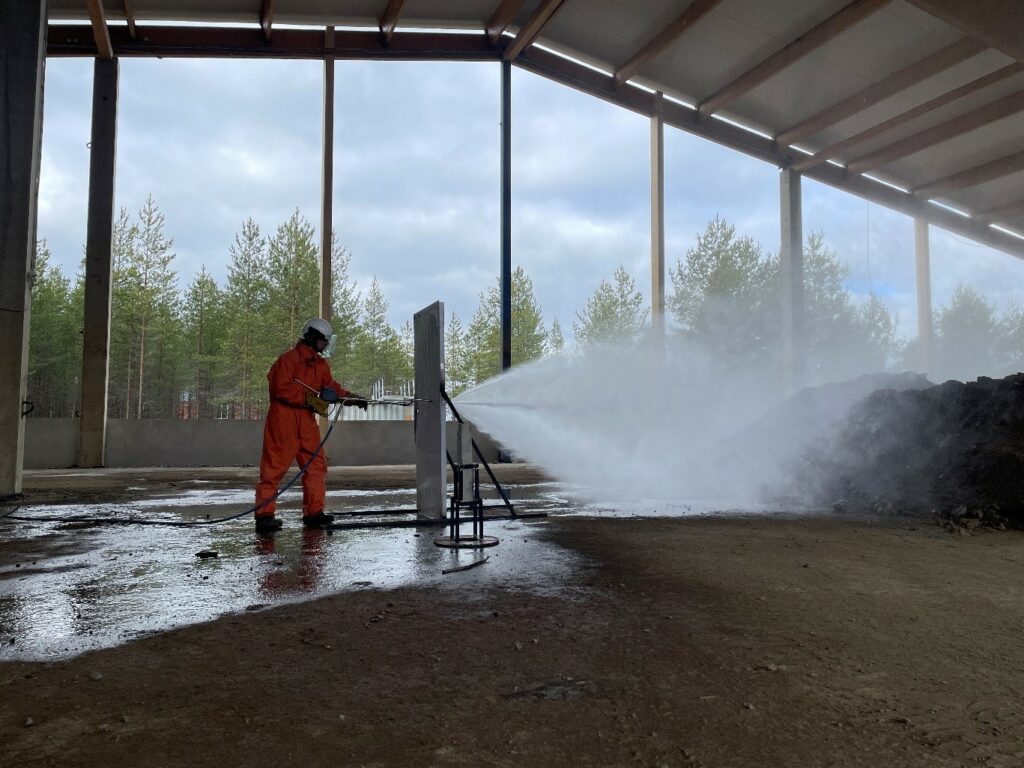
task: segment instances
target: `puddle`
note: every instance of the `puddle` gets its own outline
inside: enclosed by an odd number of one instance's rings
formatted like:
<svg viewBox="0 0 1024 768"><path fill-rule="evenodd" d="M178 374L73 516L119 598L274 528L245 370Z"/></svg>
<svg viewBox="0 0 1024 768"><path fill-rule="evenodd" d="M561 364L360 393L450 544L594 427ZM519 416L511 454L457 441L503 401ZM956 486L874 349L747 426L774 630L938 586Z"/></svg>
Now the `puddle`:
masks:
<svg viewBox="0 0 1024 768"><path fill-rule="evenodd" d="M501 545L485 550L490 559L481 567L442 576L441 571L468 564L482 556L481 550L450 550L437 547L433 538L448 534L445 528L414 528L323 531L302 529L299 517L301 490L283 495L278 514L285 520L285 528L271 539L256 537L250 517L208 527L100 526L46 522L17 522L0 525L0 660L44 660L64 658L175 627L206 621L227 613L246 611L357 589L385 589L413 585L462 590L493 586L542 594L560 594L580 588L577 574L585 567L578 555L544 541L537 534L544 520L497 521L486 524L486 534L499 537ZM153 519L178 520L226 516L252 500L251 488L183 491L165 499L146 498L123 504L52 505L22 508L24 516L137 516ZM328 507L332 512L410 508L416 503L414 490L363 492L346 490L329 492ZM512 489L516 501L532 498L539 507L555 510L556 501L544 497L549 488ZM197 552L216 551L217 557L197 557Z"/></svg>
<svg viewBox="0 0 1024 768"><path fill-rule="evenodd" d="M448 534L444 528L393 528L325 532L300 527L301 489L284 493L278 507L286 527L271 539L256 538L250 517L205 527L100 526L81 523L19 522L0 524L0 660L44 660L62 658L176 627L210 620L227 613L261 610L266 607L359 589L386 589L414 585L467 591L492 586L541 594L568 594L585 589L581 575L588 567L579 555L542 540L543 518L488 522L485 533L500 538L500 545L486 550L450 550L437 547L433 538ZM23 508L18 514L48 516L142 517L147 519L190 520L228 516L252 503L252 487L204 489L189 482L190 488L120 503L46 505ZM519 509L559 515L614 517L669 517L753 511L739 503L650 500L624 502L588 499L584 489L552 482L507 486ZM333 513L414 508L414 489L373 491L330 490L327 507ZM470 564L486 554L490 560L479 567L442 576L442 571ZM357 519L398 520L403 516L377 516ZM216 557L197 557L206 550L218 553Z"/></svg>

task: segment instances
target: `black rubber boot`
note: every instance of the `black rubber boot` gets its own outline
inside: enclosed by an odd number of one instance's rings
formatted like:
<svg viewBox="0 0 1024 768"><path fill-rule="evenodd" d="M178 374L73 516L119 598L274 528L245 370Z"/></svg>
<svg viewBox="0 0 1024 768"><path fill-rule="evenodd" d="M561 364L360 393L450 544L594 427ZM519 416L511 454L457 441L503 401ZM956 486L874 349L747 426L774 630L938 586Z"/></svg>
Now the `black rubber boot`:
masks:
<svg viewBox="0 0 1024 768"><path fill-rule="evenodd" d="M257 533L271 533L282 528L284 522L274 516L261 516L255 518L255 528Z"/></svg>
<svg viewBox="0 0 1024 768"><path fill-rule="evenodd" d="M303 517L303 525L309 528L320 528L333 522L334 519L332 515L322 512L316 515L306 516Z"/></svg>

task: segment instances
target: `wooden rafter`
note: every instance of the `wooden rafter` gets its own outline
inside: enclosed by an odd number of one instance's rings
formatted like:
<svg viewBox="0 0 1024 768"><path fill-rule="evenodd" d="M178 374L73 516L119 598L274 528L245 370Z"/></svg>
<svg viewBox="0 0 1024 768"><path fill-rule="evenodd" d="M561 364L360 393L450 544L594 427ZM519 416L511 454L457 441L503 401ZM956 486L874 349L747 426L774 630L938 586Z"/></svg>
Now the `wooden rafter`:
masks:
<svg viewBox="0 0 1024 768"><path fill-rule="evenodd" d="M935 17L1019 61L1024 61L1024 5L1020 0L941 0L909 0L909 2Z"/></svg>
<svg viewBox="0 0 1024 768"><path fill-rule="evenodd" d="M398 23L399 18L404 4L404 0L388 0L385 10L379 20L379 29L383 40L385 44L389 43Z"/></svg>
<svg viewBox="0 0 1024 768"><path fill-rule="evenodd" d="M273 48L264 44L260 30L252 28L154 26L146 29L145 37L133 42L125 28L114 27L109 31L118 56L215 58L236 55L258 58L323 59L327 54L339 60L449 60L496 61L502 53L487 42L486 36L396 32L389 47L382 44L378 30L338 31L334 47L325 47L323 31L311 29L280 29L275 32ZM773 141L721 120L697 120L694 111L669 99L658 100L654 94L628 83L616 88L612 77L534 46L517 59L517 66L648 117L658 114L667 124L780 167L787 163L786 154L778 150ZM807 171L807 177L903 213L922 218L942 228L1024 259L1024 240L929 203L917 197L863 177L847 175L840 167L825 164ZM48 56L95 57L95 49L90 40L82 38L80 25L50 24L47 33Z"/></svg>
<svg viewBox="0 0 1024 768"><path fill-rule="evenodd" d="M777 135L776 140L780 147L784 147L811 136L935 75L985 50L985 45L965 36L958 41L908 66L865 88L853 95L809 117Z"/></svg>
<svg viewBox="0 0 1024 768"><path fill-rule="evenodd" d="M489 44L483 35L396 31L389 46L384 46L377 29L337 31L334 47L325 47L323 29L274 28L272 46L267 46L260 28L231 27L157 26L146 27L144 37L132 41L126 27L116 26L109 28L113 49L118 57L201 58L220 58L234 56L274 59L323 59L327 54L338 60L375 60L380 59L414 61L450 60L455 61L500 61L501 52ZM82 36L82 26L75 24L50 24L47 35L47 56L96 56L91 38Z"/></svg>
<svg viewBox="0 0 1024 768"><path fill-rule="evenodd" d="M505 50L504 55L505 60L514 60L526 48L533 43L545 25L563 4L564 0L541 0L535 11L522 27L512 42Z"/></svg>
<svg viewBox="0 0 1024 768"><path fill-rule="evenodd" d="M525 0L502 0L487 23L485 29L486 33L491 44L496 44L521 8Z"/></svg>
<svg viewBox="0 0 1024 768"><path fill-rule="evenodd" d="M958 116L919 133L874 151L849 163L846 169L851 174L859 174L868 172L893 161L985 126L989 124L1024 110L1024 91L1019 91L967 114Z"/></svg>
<svg viewBox="0 0 1024 768"><path fill-rule="evenodd" d="M269 42L271 37L274 12L274 5L273 0L261 0L260 20L260 26L263 32L264 39Z"/></svg>
<svg viewBox="0 0 1024 768"><path fill-rule="evenodd" d="M657 114L663 118L664 123L781 167L786 163L785 155L777 149L773 141L750 132L724 121L696 119L694 111L673 101L659 100L655 94L629 84L616 88L613 79L584 65L575 63L544 50L532 47L516 60L516 64L525 69L648 117ZM920 217L947 230L1024 259L1024 240L996 230L972 218L967 218L893 188L859 176L850 177L840 168L827 164L809 170L807 177L914 217Z"/></svg>
<svg viewBox="0 0 1024 768"><path fill-rule="evenodd" d="M1020 199L1008 204L1000 205L1000 206L976 213L975 216L983 220L996 223L1003 222L1008 223L1013 222L1024 217L1024 199Z"/></svg>
<svg viewBox="0 0 1024 768"><path fill-rule="evenodd" d="M947 176L922 185L913 190L914 194L923 198L928 198L980 185L1024 170L1024 150Z"/></svg>
<svg viewBox="0 0 1024 768"><path fill-rule="evenodd" d="M132 0L122 0L125 17L130 36L134 39L137 36L134 10Z"/></svg>
<svg viewBox="0 0 1024 768"><path fill-rule="evenodd" d="M840 34L885 6L891 0L855 0L837 12L740 76L703 101L699 106L700 116L706 117L718 112L733 101L771 78Z"/></svg>
<svg viewBox="0 0 1024 768"><path fill-rule="evenodd" d="M693 0L677 18L658 33L615 72L615 81L618 86L629 80L644 66L659 55L722 1L720 0Z"/></svg>
<svg viewBox="0 0 1024 768"><path fill-rule="evenodd" d="M109 60L113 59L113 50L109 30L101 0L85 0L88 11L99 58Z"/></svg>
<svg viewBox="0 0 1024 768"><path fill-rule="evenodd" d="M977 79L928 101L914 108L820 150L812 156L793 163L791 167L798 171L803 171L837 157L849 149L872 139L950 103L1024 71L1024 64L1011 64L996 71Z"/></svg>

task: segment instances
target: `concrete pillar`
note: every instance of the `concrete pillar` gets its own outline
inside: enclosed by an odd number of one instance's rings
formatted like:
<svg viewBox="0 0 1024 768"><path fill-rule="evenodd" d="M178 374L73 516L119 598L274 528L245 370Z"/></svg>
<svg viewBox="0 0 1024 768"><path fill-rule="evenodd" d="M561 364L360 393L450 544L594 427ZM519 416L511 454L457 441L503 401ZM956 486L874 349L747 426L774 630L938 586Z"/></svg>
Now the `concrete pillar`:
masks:
<svg viewBox="0 0 1024 768"><path fill-rule="evenodd" d="M933 325L930 268L930 250L929 225L927 221L921 218L915 218L915 249L918 337L921 372L927 375L932 372L933 360Z"/></svg>
<svg viewBox="0 0 1024 768"><path fill-rule="evenodd" d="M501 339L501 370L505 371L511 368L512 321L511 312L511 281L512 277L511 260L511 61L505 60L501 62L501 148L500 173L501 177L500 214L501 259L500 270L500 317Z"/></svg>
<svg viewBox="0 0 1024 768"><path fill-rule="evenodd" d="M665 330L665 287L664 283L665 271L664 192L664 121L659 113L651 117L651 312L652 332L657 337L663 337ZM658 92L658 106L662 104L662 94Z"/></svg>
<svg viewBox="0 0 1024 768"><path fill-rule="evenodd" d="M416 400L414 434L416 457L417 510L422 515L433 518L441 518L445 516L446 474L446 407L442 397L444 354L444 306L442 302L436 302L414 314L414 359Z"/></svg>
<svg viewBox="0 0 1024 768"><path fill-rule="evenodd" d="M0 468L0 497L21 494L25 427L24 413L27 390L30 314L36 233L38 186L41 152L43 90L48 4L46 0L3 0L0 4L0 115L3 121L0 131L0 361Z"/></svg>
<svg viewBox="0 0 1024 768"><path fill-rule="evenodd" d="M331 262L332 248L333 218L334 125L335 57L327 55L324 60L323 123L321 213L321 289L320 316L330 322L332 315L332 266ZM325 48L334 48L335 28L330 26L325 28Z"/></svg>
<svg viewBox="0 0 1024 768"><path fill-rule="evenodd" d="M113 252L114 196L119 63L115 60L95 59L94 66L89 192L85 270L81 401L79 429L78 465L82 467L104 466L108 402L109 345L110 339Z"/></svg>
<svg viewBox="0 0 1024 768"><path fill-rule="evenodd" d="M783 383L786 393L792 393L804 386L806 341L804 327L801 179L800 174L784 168L780 175L780 213L781 235L780 261L782 312L782 355Z"/></svg>

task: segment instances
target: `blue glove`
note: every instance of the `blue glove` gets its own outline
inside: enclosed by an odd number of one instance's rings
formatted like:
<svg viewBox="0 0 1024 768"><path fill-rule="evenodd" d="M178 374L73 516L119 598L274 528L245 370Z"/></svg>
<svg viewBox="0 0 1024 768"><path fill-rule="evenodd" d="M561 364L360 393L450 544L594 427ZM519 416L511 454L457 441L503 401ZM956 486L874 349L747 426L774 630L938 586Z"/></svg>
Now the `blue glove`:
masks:
<svg viewBox="0 0 1024 768"><path fill-rule="evenodd" d="M326 387L321 390L319 397L328 403L337 403L340 399L339 395L332 387Z"/></svg>

